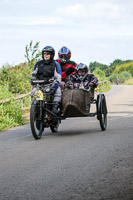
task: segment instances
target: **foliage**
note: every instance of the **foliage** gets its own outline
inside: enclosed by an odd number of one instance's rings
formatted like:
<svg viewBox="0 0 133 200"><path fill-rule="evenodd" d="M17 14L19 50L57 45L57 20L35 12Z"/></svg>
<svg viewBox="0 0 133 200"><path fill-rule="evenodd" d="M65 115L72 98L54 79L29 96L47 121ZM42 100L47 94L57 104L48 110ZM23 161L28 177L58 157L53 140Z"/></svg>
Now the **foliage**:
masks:
<svg viewBox="0 0 133 200"><path fill-rule="evenodd" d="M127 80L131 78L132 77L131 73L127 71L123 71L121 74L125 77L125 80Z"/></svg>
<svg viewBox="0 0 133 200"><path fill-rule="evenodd" d="M7 64L8 65L3 66L1 70L0 77L1 82L6 82L4 81L8 82L9 73L9 69L11 66Z"/></svg>
<svg viewBox="0 0 133 200"><path fill-rule="evenodd" d="M13 102L12 97L21 94L31 91L31 87L29 81L30 81L30 77L33 70L33 67L36 61L40 58L41 54L42 53L38 50L39 46L39 42L36 42L34 46L32 40L29 45L30 46L26 45L26 51L25 58L26 56L28 62L26 63L22 63L14 67L7 64L8 65L3 66L1 70L0 71L0 100L9 98L11 99L8 103L0 104L0 131L4 130L8 128L24 124L24 120L22 116L23 112L20 107L20 100L14 101ZM28 99L27 97L24 102L27 106Z"/></svg>
<svg viewBox="0 0 133 200"><path fill-rule="evenodd" d="M12 93L10 92L9 91L8 84L6 83L5 85L1 84L0 85L0 100L12 97Z"/></svg>
<svg viewBox="0 0 133 200"><path fill-rule="evenodd" d="M2 70L0 74L0 83L3 84L8 84L8 88L9 92L10 92L14 94L18 94L16 93L22 94L30 91L31 89L31 87L29 83L30 78L31 74L31 73L33 70L33 66L30 66L26 63L22 63L24 64L17 65L17 66L5 69L5 68L3 69L2 67ZM6 73L6 77L5 79L5 75ZM7 72L7 73L4 72L8 71Z"/></svg>
<svg viewBox="0 0 133 200"><path fill-rule="evenodd" d="M4 130L8 128L17 126L21 124L21 126L25 122L23 117L22 116L23 112L20 107L20 105L17 101L17 104L16 102L12 100L9 102L4 104L0 104L0 131Z"/></svg>
<svg viewBox="0 0 133 200"><path fill-rule="evenodd" d="M95 62L92 63L92 61L89 66L90 70L91 73L98 68L104 71L106 70L108 66L104 64L99 63L95 61Z"/></svg>
<svg viewBox="0 0 133 200"><path fill-rule="evenodd" d="M115 59L112 63L109 64L111 65L107 65L96 62L90 63L90 71L92 72L96 69L98 68L104 71L105 72L105 76L108 77L111 75L116 68L118 66L122 64L127 64L133 61L131 60L126 60L124 61L119 59Z"/></svg>
<svg viewBox="0 0 133 200"><path fill-rule="evenodd" d="M93 74L98 78L99 82L99 84L97 90L99 92L106 92L110 90L111 89L110 82L111 81L106 80L105 74L104 71L100 70L102 69L97 68L94 72L93 70Z"/></svg>
<svg viewBox="0 0 133 200"><path fill-rule="evenodd" d="M132 76L129 72L125 71L122 71L124 72L117 74L119 73L113 73L109 78L110 83L111 82L115 82L117 77L119 79L119 83L123 83L127 80L131 78Z"/></svg>
<svg viewBox="0 0 133 200"><path fill-rule="evenodd" d="M0 131L4 130L11 127L17 126L21 124L24 124L24 120L22 116L23 112L20 107L20 103L18 102L16 102L12 100L10 102L2 104L0 104ZM9 93L8 86L8 84L4 84L6 85L0 85L0 100L3 99L9 98L13 97L13 95L10 91Z"/></svg>
<svg viewBox="0 0 133 200"><path fill-rule="evenodd" d="M120 83L124 83L124 82L132 77L132 76L129 72L125 72L123 71L122 73L118 74L118 78Z"/></svg>
<svg viewBox="0 0 133 200"><path fill-rule="evenodd" d="M120 65L116 67L113 73L118 73L118 74L124 71L126 71L130 73L131 73L132 77L133 75L133 62L127 62L129 63L125 63Z"/></svg>
<svg viewBox="0 0 133 200"><path fill-rule="evenodd" d="M131 78L127 80L123 83L126 85L133 85L133 78Z"/></svg>
<svg viewBox="0 0 133 200"><path fill-rule="evenodd" d="M116 73L112 74L108 79L110 82L115 82L117 77L118 77L118 74Z"/></svg>
<svg viewBox="0 0 133 200"><path fill-rule="evenodd" d="M26 58L29 64L29 65L33 65L32 64L35 60L39 60L41 57L41 53L38 49L39 47L39 43L41 42L36 42L34 46L33 43L33 42L32 39L29 45L26 45L25 50L26 50L26 54L24 55Z"/></svg>
<svg viewBox="0 0 133 200"><path fill-rule="evenodd" d="M102 69L97 68L94 72L93 70L93 74L97 77L99 81L105 80L105 75L104 71L100 70Z"/></svg>
<svg viewBox="0 0 133 200"><path fill-rule="evenodd" d="M110 82L109 81L105 81L107 82L101 83L103 82L99 83L98 88L96 88L96 91L101 92L106 92L110 90L111 88ZM101 88L101 89L100 90L100 88Z"/></svg>

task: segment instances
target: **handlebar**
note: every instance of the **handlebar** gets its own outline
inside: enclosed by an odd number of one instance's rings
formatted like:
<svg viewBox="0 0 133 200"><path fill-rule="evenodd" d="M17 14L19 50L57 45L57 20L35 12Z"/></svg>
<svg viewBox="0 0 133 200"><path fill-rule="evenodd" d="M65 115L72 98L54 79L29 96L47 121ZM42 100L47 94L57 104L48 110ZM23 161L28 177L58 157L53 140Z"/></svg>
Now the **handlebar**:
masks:
<svg viewBox="0 0 133 200"><path fill-rule="evenodd" d="M42 83L46 82L43 80L33 80L35 81L31 81L36 84Z"/></svg>
<svg viewBox="0 0 133 200"><path fill-rule="evenodd" d="M53 79L52 77L51 79L45 80L33 80L32 82L35 84L44 84L42 83L46 84L49 84L56 80L55 78Z"/></svg>

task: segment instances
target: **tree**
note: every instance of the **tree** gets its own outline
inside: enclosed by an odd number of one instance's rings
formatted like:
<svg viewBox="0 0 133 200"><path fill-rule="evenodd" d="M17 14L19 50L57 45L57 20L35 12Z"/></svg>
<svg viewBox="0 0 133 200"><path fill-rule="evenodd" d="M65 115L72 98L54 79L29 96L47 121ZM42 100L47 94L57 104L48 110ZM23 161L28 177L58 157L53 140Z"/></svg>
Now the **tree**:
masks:
<svg viewBox="0 0 133 200"><path fill-rule="evenodd" d="M99 79L97 80L103 81L101 80L105 80L105 75L104 71L100 70L102 69L97 68L97 69L93 71L94 75Z"/></svg>
<svg viewBox="0 0 133 200"><path fill-rule="evenodd" d="M29 45L26 45L25 50L26 50L26 54L24 55L26 58L29 64L32 64L34 62L32 61L39 60L41 56L41 52L38 50L39 46L39 43L41 42L36 42L34 46L33 47L33 42L32 39Z"/></svg>
<svg viewBox="0 0 133 200"><path fill-rule="evenodd" d="M92 72L97 69L97 68L103 70L101 71L106 71L108 67L107 65L99 63L95 61L96 62L90 63L89 68L90 66L90 72Z"/></svg>
<svg viewBox="0 0 133 200"><path fill-rule="evenodd" d="M120 73L124 71L125 71L129 72L133 77L133 62L127 62L122 64L118 66L117 66L113 72L114 73Z"/></svg>

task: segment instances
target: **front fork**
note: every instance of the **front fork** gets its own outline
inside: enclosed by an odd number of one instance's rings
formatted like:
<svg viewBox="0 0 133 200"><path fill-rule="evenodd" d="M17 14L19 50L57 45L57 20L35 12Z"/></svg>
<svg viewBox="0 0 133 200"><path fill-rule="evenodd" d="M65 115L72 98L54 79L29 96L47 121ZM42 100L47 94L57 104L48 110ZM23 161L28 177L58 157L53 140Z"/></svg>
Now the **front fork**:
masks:
<svg viewBox="0 0 133 200"><path fill-rule="evenodd" d="M40 105L39 110L40 108L39 112L40 110L39 115L39 120L42 121L42 113L43 103L44 102L40 101Z"/></svg>

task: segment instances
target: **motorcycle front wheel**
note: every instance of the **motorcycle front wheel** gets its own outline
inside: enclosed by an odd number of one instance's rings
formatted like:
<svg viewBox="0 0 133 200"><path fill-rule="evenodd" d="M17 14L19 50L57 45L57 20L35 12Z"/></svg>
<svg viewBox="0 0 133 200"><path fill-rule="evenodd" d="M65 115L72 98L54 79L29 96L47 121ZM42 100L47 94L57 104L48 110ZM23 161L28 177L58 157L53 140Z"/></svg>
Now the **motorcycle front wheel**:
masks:
<svg viewBox="0 0 133 200"><path fill-rule="evenodd" d="M41 119L40 121L40 112L43 112L41 111L42 107L41 109L40 105L36 104L32 104L34 105L31 105L30 114L30 123L32 134L33 136L36 140L41 139L42 134L44 130L43 123Z"/></svg>

